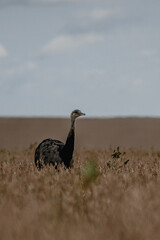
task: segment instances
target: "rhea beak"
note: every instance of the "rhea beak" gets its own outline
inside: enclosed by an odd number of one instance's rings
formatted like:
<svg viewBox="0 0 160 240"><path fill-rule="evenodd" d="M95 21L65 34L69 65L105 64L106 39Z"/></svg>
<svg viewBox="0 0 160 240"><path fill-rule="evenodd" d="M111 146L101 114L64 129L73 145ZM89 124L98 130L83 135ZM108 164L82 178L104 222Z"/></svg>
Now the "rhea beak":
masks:
<svg viewBox="0 0 160 240"><path fill-rule="evenodd" d="M81 112L81 116L85 116L86 114Z"/></svg>

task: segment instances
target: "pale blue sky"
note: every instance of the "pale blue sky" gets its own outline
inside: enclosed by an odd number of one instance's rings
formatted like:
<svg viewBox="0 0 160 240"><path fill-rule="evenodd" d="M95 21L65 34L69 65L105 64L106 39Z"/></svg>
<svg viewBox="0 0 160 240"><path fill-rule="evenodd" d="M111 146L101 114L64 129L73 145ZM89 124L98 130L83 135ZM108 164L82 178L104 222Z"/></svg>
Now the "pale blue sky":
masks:
<svg viewBox="0 0 160 240"><path fill-rule="evenodd" d="M160 0L136 0L132 1L128 0L55 0L0 0L0 116L68 116L74 108L79 108L90 116L100 117L129 116L160 116L160 107L159 109L160 96L159 92L160 86Z"/></svg>

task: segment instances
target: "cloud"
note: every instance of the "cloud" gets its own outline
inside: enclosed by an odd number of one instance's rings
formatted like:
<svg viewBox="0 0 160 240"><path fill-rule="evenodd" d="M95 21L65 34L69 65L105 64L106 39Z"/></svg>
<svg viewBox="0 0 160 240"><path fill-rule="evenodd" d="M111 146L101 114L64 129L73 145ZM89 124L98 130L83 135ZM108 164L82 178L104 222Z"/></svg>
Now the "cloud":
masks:
<svg viewBox="0 0 160 240"><path fill-rule="evenodd" d="M82 19L99 22L100 21L104 21L108 19L116 19L118 18L119 20L119 17L123 16L123 12L121 8L97 8L99 7L89 10L84 10L80 12L79 12L78 16L82 21Z"/></svg>
<svg viewBox="0 0 160 240"><path fill-rule="evenodd" d="M24 74L25 73L35 70L37 67L38 69L38 67L37 63L32 61L29 61L21 64L20 63L18 64L13 64L10 66L9 66L6 68L0 71L1 75L2 73L7 77L11 77Z"/></svg>
<svg viewBox="0 0 160 240"><path fill-rule="evenodd" d="M87 75L92 77L95 76L99 76L97 77L102 76L105 74L104 70L100 69L92 69L87 71Z"/></svg>
<svg viewBox="0 0 160 240"><path fill-rule="evenodd" d="M133 79L133 84L135 87L139 87L143 85L144 83L143 79L139 78L138 78L134 80Z"/></svg>
<svg viewBox="0 0 160 240"><path fill-rule="evenodd" d="M154 50L143 50L142 53L142 55L147 56L152 56L156 55L156 51Z"/></svg>
<svg viewBox="0 0 160 240"><path fill-rule="evenodd" d="M30 61L28 62L27 62L25 66L26 66L26 69L31 70L33 70L37 68L37 63Z"/></svg>
<svg viewBox="0 0 160 240"><path fill-rule="evenodd" d="M102 35L98 34L83 34L79 35L62 35L55 38L43 48L43 53L47 54L52 53L58 53L69 52L78 49L83 46L91 44L96 44L94 43L100 42L104 40L104 38Z"/></svg>
<svg viewBox="0 0 160 240"><path fill-rule="evenodd" d="M124 12L123 8L118 7L114 6L110 6L110 8L109 8L105 6L104 8L99 7L101 4L98 5L93 7L87 8L89 7L76 9L76 10L73 14L75 21L70 22L70 26L68 23L67 28L68 30L69 28L70 33L78 33L91 32L105 34L110 32L120 27L122 28L124 25L124 23L129 25L129 19Z"/></svg>
<svg viewBox="0 0 160 240"><path fill-rule="evenodd" d="M105 20L107 18L114 17L112 16L116 15L116 12L113 11L108 9L96 9L92 11L87 15L94 20L98 21Z"/></svg>
<svg viewBox="0 0 160 240"><path fill-rule="evenodd" d="M3 45L0 44L0 58L8 57L7 56L7 52Z"/></svg>
<svg viewBox="0 0 160 240"><path fill-rule="evenodd" d="M63 3L68 2L75 3L73 2L78 2L81 0L31 0L32 2L41 3Z"/></svg>
<svg viewBox="0 0 160 240"><path fill-rule="evenodd" d="M24 5L35 4L45 4L52 3L50 4L55 3L72 3L76 2L74 3L81 1L79 0L1 0L0 2L0 6L4 7L3 6L18 4L19 5L21 5L26 4Z"/></svg>

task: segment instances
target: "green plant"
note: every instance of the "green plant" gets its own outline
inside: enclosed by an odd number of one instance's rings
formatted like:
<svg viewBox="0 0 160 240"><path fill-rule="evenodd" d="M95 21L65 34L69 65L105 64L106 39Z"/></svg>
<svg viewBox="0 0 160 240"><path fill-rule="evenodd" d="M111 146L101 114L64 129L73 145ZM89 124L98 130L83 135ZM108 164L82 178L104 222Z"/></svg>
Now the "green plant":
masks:
<svg viewBox="0 0 160 240"><path fill-rule="evenodd" d="M123 152L123 154L120 150L119 145L116 150L114 150L111 156L112 157L112 161L111 159L108 163L107 161L107 166L108 168L117 169L122 167L126 165L129 161L129 159L126 160L124 156L125 156L126 152Z"/></svg>
<svg viewBox="0 0 160 240"><path fill-rule="evenodd" d="M95 159L87 159L87 160L82 167L81 173L82 179L82 181L83 187L87 187L93 182L94 182L97 177L98 177L99 173L98 167L97 163Z"/></svg>

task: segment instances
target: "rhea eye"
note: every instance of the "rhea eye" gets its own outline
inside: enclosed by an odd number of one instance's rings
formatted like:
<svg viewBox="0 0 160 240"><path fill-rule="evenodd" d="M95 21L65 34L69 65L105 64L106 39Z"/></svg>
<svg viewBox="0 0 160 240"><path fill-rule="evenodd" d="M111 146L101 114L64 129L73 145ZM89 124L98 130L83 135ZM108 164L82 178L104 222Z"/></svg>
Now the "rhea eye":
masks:
<svg viewBox="0 0 160 240"><path fill-rule="evenodd" d="M78 110L75 110L74 113L77 114L78 114Z"/></svg>

